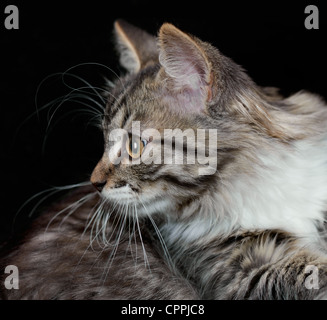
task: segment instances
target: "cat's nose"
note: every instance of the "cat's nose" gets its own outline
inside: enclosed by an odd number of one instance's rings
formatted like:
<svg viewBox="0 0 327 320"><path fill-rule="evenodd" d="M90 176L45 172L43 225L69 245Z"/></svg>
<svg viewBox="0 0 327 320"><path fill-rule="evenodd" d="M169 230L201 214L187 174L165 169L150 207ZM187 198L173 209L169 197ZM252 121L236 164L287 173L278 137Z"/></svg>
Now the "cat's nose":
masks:
<svg viewBox="0 0 327 320"><path fill-rule="evenodd" d="M91 176L90 180L94 187L100 192L102 191L107 182L108 178L108 168L105 163L104 159L101 159L93 171Z"/></svg>
<svg viewBox="0 0 327 320"><path fill-rule="evenodd" d="M106 181L102 181L104 182L92 182L93 185L100 193L106 184Z"/></svg>

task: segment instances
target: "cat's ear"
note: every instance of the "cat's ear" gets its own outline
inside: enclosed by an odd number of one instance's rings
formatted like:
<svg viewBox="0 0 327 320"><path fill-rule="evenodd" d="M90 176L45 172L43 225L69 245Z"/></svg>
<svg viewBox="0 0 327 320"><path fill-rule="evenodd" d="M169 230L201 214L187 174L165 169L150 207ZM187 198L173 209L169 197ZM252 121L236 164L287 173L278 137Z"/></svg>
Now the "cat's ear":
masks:
<svg viewBox="0 0 327 320"><path fill-rule="evenodd" d="M133 73L137 73L147 65L152 62L158 62L158 54L156 38L145 31L138 28L130 24L123 20L118 19L114 24L114 30L116 41L117 48L119 52L120 56L120 62L123 67L127 69L128 72Z"/></svg>
<svg viewBox="0 0 327 320"><path fill-rule="evenodd" d="M183 32L174 26L168 23L164 23L160 29L159 34L159 60L167 75L173 80L175 89L189 95L191 99L201 97L204 102L209 101L212 97L212 85L213 79L212 66L200 41L193 37Z"/></svg>

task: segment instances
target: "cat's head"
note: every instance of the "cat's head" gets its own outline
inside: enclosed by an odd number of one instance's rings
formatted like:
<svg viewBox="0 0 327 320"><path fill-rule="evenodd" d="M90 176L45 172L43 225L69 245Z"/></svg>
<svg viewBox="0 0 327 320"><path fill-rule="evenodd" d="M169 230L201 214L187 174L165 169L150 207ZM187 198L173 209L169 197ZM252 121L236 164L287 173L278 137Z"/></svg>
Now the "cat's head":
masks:
<svg viewBox="0 0 327 320"><path fill-rule="evenodd" d="M116 21L115 26L116 40L122 66L127 69L127 74L115 81L115 87L110 90L104 116L103 125L105 144L104 154L92 174L91 181L108 201L136 208L139 214L151 214L155 212L178 212L178 208L198 200L207 192L216 192L220 181L239 167L232 166L241 151L252 146L253 137L269 137L273 139L284 139L283 133L272 122L265 104L264 94L250 79L241 68L211 45L183 32L167 22L160 29L157 38L123 21ZM243 155L242 162L247 158Z"/></svg>

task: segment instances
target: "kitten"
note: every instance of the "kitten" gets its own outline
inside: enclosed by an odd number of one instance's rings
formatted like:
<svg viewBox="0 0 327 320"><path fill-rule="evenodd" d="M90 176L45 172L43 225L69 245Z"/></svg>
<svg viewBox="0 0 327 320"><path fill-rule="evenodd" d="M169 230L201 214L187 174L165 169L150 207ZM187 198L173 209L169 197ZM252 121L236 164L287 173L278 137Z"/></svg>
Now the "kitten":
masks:
<svg viewBox="0 0 327 320"><path fill-rule="evenodd" d="M211 45L181 31L172 25L164 24L159 31L158 40L121 21L115 24L122 64L130 72L123 83L118 82L107 106L103 123L106 149L90 180L100 189L103 198L121 200L136 208L139 216L149 216L157 223L173 262L197 290L202 298L235 299L285 299L326 297L326 247L321 232L325 230L325 214L327 206L327 111L325 103L317 96L302 92L285 99L272 91L256 86L241 68ZM110 133L117 128L124 129L131 135L135 121L140 121L140 138L126 137L139 145L140 164L132 164L126 152L134 158L133 149L122 140L110 145ZM183 164L164 164L165 140L173 140L173 134L164 128L181 129L185 139L180 140ZM187 164L189 146L194 149L196 155L205 150L208 154L208 164L215 158L216 169L213 174L199 174L206 165L202 163ZM318 271L319 290L309 290L305 282L308 278L307 270L315 265ZM191 138L198 137L197 128L209 131L201 143ZM210 146L210 129L216 129L216 143ZM154 138L148 128L154 128L161 133Z"/></svg>
<svg viewBox="0 0 327 320"><path fill-rule="evenodd" d="M323 299L327 297L327 261L325 238L325 214L327 207L327 112L325 103L315 95L303 91L285 99L273 90L256 86L241 68L211 45L166 23L161 27L157 38L123 21L116 21L115 32L121 64L127 69L127 74L116 82L114 88L109 92L103 120L105 146L104 155L92 173L91 181L98 190L102 199L99 209L95 209L95 201L84 197L85 203L62 221L49 223L54 213L52 209L42 216L20 247L7 257L6 264L18 264L25 293L14 292L13 296L21 298L133 298L274 299ZM89 249L91 232L85 225L91 212L100 212L101 219L96 219L96 233L103 233L102 242L93 241L96 251ZM86 193L85 197L99 197L84 188L66 199L56 211L60 211L79 197L80 192ZM142 260L143 246L148 257L150 272ZM129 234L130 221L134 221L134 241ZM118 247L113 237L121 238ZM133 240L138 251L133 253ZM137 260L133 256L141 253ZM126 228L121 227L124 220Z"/></svg>

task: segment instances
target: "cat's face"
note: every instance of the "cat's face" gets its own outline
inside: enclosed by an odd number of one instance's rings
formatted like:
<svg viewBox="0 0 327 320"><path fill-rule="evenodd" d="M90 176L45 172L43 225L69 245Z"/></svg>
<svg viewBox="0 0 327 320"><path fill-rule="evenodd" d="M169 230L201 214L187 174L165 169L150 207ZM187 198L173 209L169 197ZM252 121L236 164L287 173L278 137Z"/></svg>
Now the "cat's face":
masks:
<svg viewBox="0 0 327 320"><path fill-rule="evenodd" d="M210 188L213 179L207 174L201 176L201 167L204 171L208 167L209 161L201 165L196 161L197 139L201 139L197 133L197 128L206 128L205 117L197 114L187 114L178 110L174 110L167 99L163 99L162 93L164 89L158 79L158 66L148 67L146 74L127 75L127 79L122 79L122 84L118 83L107 106L103 123L105 146L104 154L94 171L91 180L101 192L103 197L114 203L126 204L137 209L138 215L142 214L172 210L176 211L176 206L180 205L192 198L198 197L204 189ZM213 169L211 176L215 174L216 163L210 163ZM205 145L206 134L204 133L200 146ZM193 151L194 160L186 157ZM216 159L216 154L212 158Z"/></svg>
<svg viewBox="0 0 327 320"><path fill-rule="evenodd" d="M91 179L103 197L110 202L121 205L125 208L135 208L140 216L157 212L165 213L178 212L178 208L198 200L203 194L217 190L221 178L232 164L256 130L262 134L275 134L270 123L265 121L265 111L253 106L253 95L246 96L246 92L254 92L254 85L241 69L212 46L184 33L173 26L168 24L163 25L158 36L159 41L143 31L120 21L115 23L115 28L122 64L129 72L125 77L117 80L114 89L110 91L104 117L103 126L105 145L104 155L94 170Z"/></svg>

